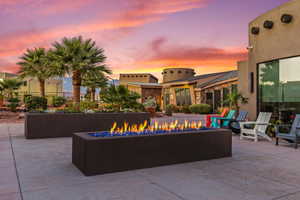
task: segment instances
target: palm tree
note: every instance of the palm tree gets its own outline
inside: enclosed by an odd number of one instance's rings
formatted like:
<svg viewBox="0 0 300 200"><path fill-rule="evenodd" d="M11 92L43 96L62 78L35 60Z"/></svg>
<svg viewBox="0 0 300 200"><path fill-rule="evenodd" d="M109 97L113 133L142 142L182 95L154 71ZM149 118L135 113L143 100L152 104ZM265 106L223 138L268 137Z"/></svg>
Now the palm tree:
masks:
<svg viewBox="0 0 300 200"><path fill-rule="evenodd" d="M95 101L95 98L96 88L104 89L108 84L108 80L106 76L101 72L95 72L91 71L87 73L83 76L82 83L82 85L86 87L91 101Z"/></svg>
<svg viewBox="0 0 300 200"><path fill-rule="evenodd" d="M140 105L137 101L140 97L140 95L138 93L130 91L124 86L122 85L118 86L112 85L111 86L105 89L106 90L100 93L100 97L103 102L111 106L113 110L119 112L123 109L129 108L127 109L133 109L139 106Z"/></svg>
<svg viewBox="0 0 300 200"><path fill-rule="evenodd" d="M21 61L17 63L17 64L21 66L21 67L18 73L21 78L30 77L37 78L39 82L40 88L40 94L43 98L45 95L45 80L51 77L51 73L50 69L51 69L48 64L49 62L47 56L47 51L43 48L37 48L33 49L27 49L26 53L21 57Z"/></svg>
<svg viewBox="0 0 300 200"><path fill-rule="evenodd" d="M3 90L7 97L7 99L11 99L12 98L16 95L17 95L16 89L17 90L22 86L24 82L17 79L4 79L4 80L0 82L1 88L3 88Z"/></svg>
<svg viewBox="0 0 300 200"><path fill-rule="evenodd" d="M239 113L240 108L240 104L247 104L248 102L248 98L244 97L241 93L235 92L231 92L227 97L224 103L226 103L230 105L230 108L233 108L237 110L237 113Z"/></svg>
<svg viewBox="0 0 300 200"><path fill-rule="evenodd" d="M50 52L52 60L54 61L55 73L61 76L68 74L72 76L73 94L73 99L76 104L80 103L80 88L82 85L82 80L84 75L90 71L96 71L111 74L111 71L103 64L106 58L104 55L104 50L97 47L95 42L90 39L84 40L80 35L79 37L67 38L63 38L61 42L55 42L53 45L54 49Z"/></svg>

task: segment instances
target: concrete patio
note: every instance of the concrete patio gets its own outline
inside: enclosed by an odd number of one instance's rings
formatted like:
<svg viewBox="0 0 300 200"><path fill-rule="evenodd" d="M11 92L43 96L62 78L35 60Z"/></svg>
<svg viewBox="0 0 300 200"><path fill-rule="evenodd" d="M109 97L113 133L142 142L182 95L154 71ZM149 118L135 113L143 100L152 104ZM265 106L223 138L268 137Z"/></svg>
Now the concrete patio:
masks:
<svg viewBox="0 0 300 200"><path fill-rule="evenodd" d="M81 172L71 164L71 138L65 138L30 140L25 140L23 134L23 124L0 124L0 200L69 200L187 200L275 200L279 199L290 200L300 200L300 151L288 146L277 147L272 143L262 141L255 143L248 141L240 141L238 137L233 136L233 157L229 158L168 166L88 177L83 176Z"/></svg>

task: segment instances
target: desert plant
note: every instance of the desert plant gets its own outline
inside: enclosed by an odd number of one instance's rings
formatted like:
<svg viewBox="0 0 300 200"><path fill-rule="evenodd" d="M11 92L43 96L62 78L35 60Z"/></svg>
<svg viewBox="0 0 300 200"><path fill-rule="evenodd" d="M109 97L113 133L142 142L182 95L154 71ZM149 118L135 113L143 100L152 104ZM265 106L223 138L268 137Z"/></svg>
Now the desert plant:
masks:
<svg viewBox="0 0 300 200"><path fill-rule="evenodd" d="M165 113L167 116L172 116L174 111L174 109L176 106L172 104L170 104L166 106Z"/></svg>
<svg viewBox="0 0 300 200"><path fill-rule="evenodd" d="M40 90L40 94L43 98L45 95L45 81L52 76L52 73L49 60L47 56L47 50L43 48L37 48L33 49L28 49L20 59L22 60L16 64L21 66L19 71L18 73L21 79L22 78L29 77L36 78L39 82Z"/></svg>
<svg viewBox="0 0 300 200"><path fill-rule="evenodd" d="M47 108L47 98L38 96L27 96L25 99L25 105L26 109L30 111L41 110L46 110Z"/></svg>
<svg viewBox="0 0 300 200"><path fill-rule="evenodd" d="M10 99L16 97L18 95L17 90L22 86L24 82L19 80L20 79L5 79L2 81L0 81L0 84L3 89L4 96L8 99Z"/></svg>
<svg viewBox="0 0 300 200"><path fill-rule="evenodd" d="M228 103L232 109L236 109L237 113L239 113L240 108L240 104L247 104L248 102L248 98L244 97L241 93L235 92L231 92L233 93L230 93L227 97L225 101L225 103Z"/></svg>
<svg viewBox="0 0 300 200"><path fill-rule="evenodd" d="M8 107L9 107L11 112L16 112L17 110L17 108L19 105L20 100L17 98L15 97L11 97L13 98L9 98L8 101L9 102Z"/></svg>
<svg viewBox="0 0 300 200"><path fill-rule="evenodd" d="M137 101L140 97L138 93L130 91L124 86L122 85L118 86L112 85L102 91L101 90L100 97L101 101L104 103L114 111L119 112L123 110L124 109L135 109L141 106Z"/></svg>
<svg viewBox="0 0 300 200"><path fill-rule="evenodd" d="M186 114L190 114L191 112L190 107L188 105L184 105L183 107L182 105L182 112Z"/></svg>
<svg viewBox="0 0 300 200"><path fill-rule="evenodd" d="M210 105L206 104L194 104L189 107L191 112L195 114L207 114L211 113L212 109Z"/></svg>
<svg viewBox="0 0 300 200"><path fill-rule="evenodd" d="M106 58L104 55L104 50L97 47L95 42L90 39L84 40L80 35L79 37L67 38L63 38L61 42L55 42L53 45L54 49L50 51L50 55L52 62L52 67L55 68L54 73L60 76L65 76L63 75L68 74L72 77L73 93L73 97L74 103L79 104L80 100L80 88L82 85L82 80L85 74L91 71L95 72L96 71L108 74L111 74L111 71L103 64Z"/></svg>
<svg viewBox="0 0 300 200"><path fill-rule="evenodd" d="M91 101L85 100L87 101L81 101L80 104L80 111L85 112L87 112L89 110L93 110L97 108L98 108L98 103L94 102L95 101Z"/></svg>
<svg viewBox="0 0 300 200"><path fill-rule="evenodd" d="M90 70L90 71L86 73L83 77L82 81L82 85L86 87L87 89L87 96L90 100L91 101L95 101L96 91L97 88L104 89L108 84L108 80L104 73L100 71L94 70Z"/></svg>
<svg viewBox="0 0 300 200"><path fill-rule="evenodd" d="M67 101L68 100L64 97L60 96L53 96L52 103L54 107L60 107L66 103Z"/></svg>

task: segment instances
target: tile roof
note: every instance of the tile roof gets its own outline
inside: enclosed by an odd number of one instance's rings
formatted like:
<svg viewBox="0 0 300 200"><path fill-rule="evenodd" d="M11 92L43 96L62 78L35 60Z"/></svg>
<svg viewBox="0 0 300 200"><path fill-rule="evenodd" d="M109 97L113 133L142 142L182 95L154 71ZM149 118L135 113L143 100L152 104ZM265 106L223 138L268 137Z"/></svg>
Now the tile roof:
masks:
<svg viewBox="0 0 300 200"><path fill-rule="evenodd" d="M215 84L219 82L222 82L228 80L233 79L238 77L238 71L236 70L234 71L229 71L225 72L216 78L212 80L202 83L197 85L197 88L201 88L206 87L210 85Z"/></svg>
<svg viewBox="0 0 300 200"><path fill-rule="evenodd" d="M167 82L164 82L164 84L167 83L185 82L190 82L199 80L207 78L214 76L220 76L225 75L230 72L233 72L231 71L225 71L227 72L222 72L207 74L199 75L183 79L176 80Z"/></svg>

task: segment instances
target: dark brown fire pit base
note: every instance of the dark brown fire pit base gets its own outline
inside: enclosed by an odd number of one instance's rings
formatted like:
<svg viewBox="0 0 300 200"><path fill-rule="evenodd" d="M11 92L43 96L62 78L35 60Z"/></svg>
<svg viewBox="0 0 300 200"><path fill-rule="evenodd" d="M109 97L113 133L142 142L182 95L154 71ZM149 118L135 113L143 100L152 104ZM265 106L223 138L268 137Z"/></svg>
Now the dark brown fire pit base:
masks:
<svg viewBox="0 0 300 200"><path fill-rule="evenodd" d="M72 134L76 132L99 131L106 131L110 129L115 121L120 125L126 121L130 124L143 123L146 119L149 123L150 119L150 113L27 113L25 117L25 135L26 139L46 138L67 137L72 137Z"/></svg>
<svg viewBox="0 0 300 200"><path fill-rule="evenodd" d="M87 176L114 172L152 167L180 163L214 159L225 157L230 157L232 154L232 134L230 131L221 129L212 129L195 132L188 132L184 133L168 134L145 136L104 137L94 137L87 134L89 133L75 133L73 136L73 143L72 162L77 167Z"/></svg>

